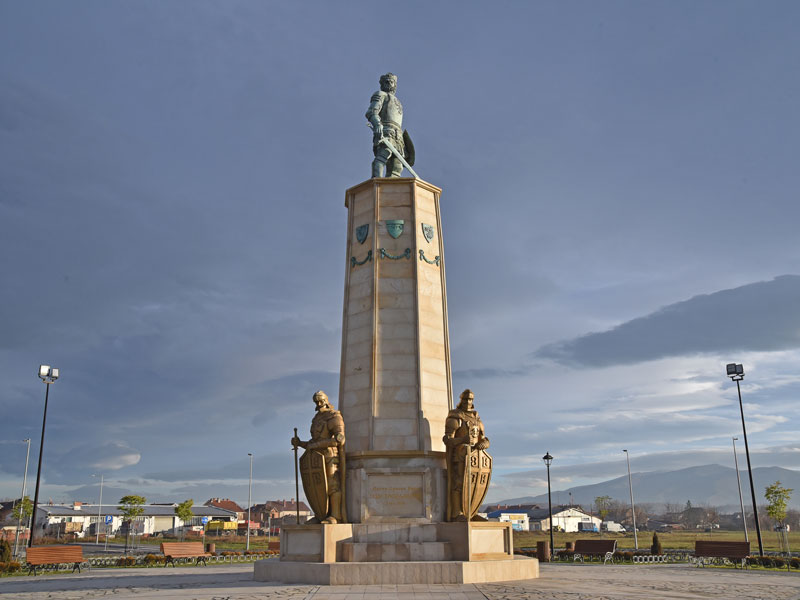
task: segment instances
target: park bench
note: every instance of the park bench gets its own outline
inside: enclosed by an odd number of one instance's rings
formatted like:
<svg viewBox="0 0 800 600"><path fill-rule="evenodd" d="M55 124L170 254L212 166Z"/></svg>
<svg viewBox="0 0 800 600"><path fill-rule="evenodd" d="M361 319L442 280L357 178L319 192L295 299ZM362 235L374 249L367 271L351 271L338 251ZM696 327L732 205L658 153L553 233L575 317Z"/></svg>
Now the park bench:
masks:
<svg viewBox="0 0 800 600"><path fill-rule="evenodd" d="M73 563L72 573L76 570L80 573L81 564L85 562L88 563L83 557L82 547L78 545L54 545L50 546L41 546L28 548L26 558L30 573L36 576L36 566L52 565L56 565L64 563Z"/></svg>
<svg viewBox="0 0 800 600"><path fill-rule="evenodd" d="M613 560L613 556L616 549L616 539L591 539L589 540L576 540L574 550L573 561L579 560L583 562L585 556L603 556L604 565Z"/></svg>
<svg viewBox="0 0 800 600"><path fill-rule="evenodd" d="M697 566L704 566L714 560L719 558L726 559L734 563L739 562L742 567L746 568L747 564L747 558L750 553L750 542L720 541L697 540L695 543L695 549L694 556Z"/></svg>
<svg viewBox="0 0 800 600"><path fill-rule="evenodd" d="M198 565L201 560L205 567L207 559L210 554L205 552L203 546L202 542L162 542L160 545L161 551L166 558L165 567L171 562L175 568L174 558L195 558Z"/></svg>

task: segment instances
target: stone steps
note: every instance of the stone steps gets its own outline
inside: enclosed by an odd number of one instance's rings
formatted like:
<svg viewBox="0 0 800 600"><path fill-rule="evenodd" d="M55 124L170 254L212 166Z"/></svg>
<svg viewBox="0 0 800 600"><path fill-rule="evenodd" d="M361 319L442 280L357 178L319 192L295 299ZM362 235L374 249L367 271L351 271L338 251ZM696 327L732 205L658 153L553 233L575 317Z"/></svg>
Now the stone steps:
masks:
<svg viewBox="0 0 800 600"><path fill-rule="evenodd" d="M445 561L452 560L452 548L449 542L428 541L424 542L408 542L390 543L368 542L341 542L341 562L374 562Z"/></svg>

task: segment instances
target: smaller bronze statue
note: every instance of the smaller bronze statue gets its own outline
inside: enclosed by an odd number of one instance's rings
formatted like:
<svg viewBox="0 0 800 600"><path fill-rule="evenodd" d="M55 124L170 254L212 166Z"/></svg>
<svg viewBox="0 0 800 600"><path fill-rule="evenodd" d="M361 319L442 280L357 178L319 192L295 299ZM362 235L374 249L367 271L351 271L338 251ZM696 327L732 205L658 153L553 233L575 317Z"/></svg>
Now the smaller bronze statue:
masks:
<svg viewBox="0 0 800 600"><path fill-rule="evenodd" d="M373 132L373 150L375 157L372 164L372 177L401 177L404 166L414 178L418 178L413 169L415 158L414 146L407 131L402 130L403 108L401 103L395 94L397 87L397 77L392 73L387 73L379 79L381 89L372 95L369 107L365 115Z"/></svg>
<svg viewBox="0 0 800 600"><path fill-rule="evenodd" d="M478 414L474 407L474 393L467 388L460 396L460 402L457 408L450 411L445 423L445 434L443 438L446 448L448 490L447 521L483 520L476 515L487 493L491 477L492 458L485 450L489 447L490 441L484 434L484 427Z"/></svg>
<svg viewBox="0 0 800 600"><path fill-rule="evenodd" d="M317 412L312 421L310 430L311 440L302 442L295 434L291 441L294 448L300 447L306 449L299 461L304 493L315 516L308 523L316 523L333 524L346 522L344 495L345 485L345 432L342 414L331 406L326 394L320 389L313 396Z"/></svg>

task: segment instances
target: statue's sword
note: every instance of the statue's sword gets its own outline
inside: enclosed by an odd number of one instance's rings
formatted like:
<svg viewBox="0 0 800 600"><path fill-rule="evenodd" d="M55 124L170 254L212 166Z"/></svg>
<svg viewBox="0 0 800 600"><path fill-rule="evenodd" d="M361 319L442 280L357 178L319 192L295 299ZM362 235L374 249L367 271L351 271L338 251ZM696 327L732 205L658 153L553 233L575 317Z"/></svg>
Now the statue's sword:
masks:
<svg viewBox="0 0 800 600"><path fill-rule="evenodd" d="M378 144L384 144L413 176L415 178L420 178L413 169L408 163L403 156L385 136L381 136L379 140L378 139ZM365 124L371 129L373 129L372 123L368 122Z"/></svg>

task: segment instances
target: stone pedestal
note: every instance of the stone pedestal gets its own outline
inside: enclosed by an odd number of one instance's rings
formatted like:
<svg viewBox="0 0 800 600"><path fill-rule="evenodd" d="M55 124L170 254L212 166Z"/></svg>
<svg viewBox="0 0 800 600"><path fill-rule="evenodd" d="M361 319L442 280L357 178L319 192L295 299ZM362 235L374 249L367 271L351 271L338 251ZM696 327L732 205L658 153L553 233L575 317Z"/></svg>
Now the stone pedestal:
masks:
<svg viewBox="0 0 800 600"><path fill-rule="evenodd" d="M254 570L254 580L320 584L319 585L392 583L463 583L538 578L538 560L513 556L512 532L510 523L489 522L471 523L425 523L413 524L398 522L324 525L286 525L281 532L281 549L280 562L273 559L257 561Z"/></svg>
<svg viewBox="0 0 800 600"><path fill-rule="evenodd" d="M355 523L405 519L421 522L438 522L444 520L446 491L445 450L442 439L446 417L452 403L444 256L439 209L440 189L417 178L371 179L347 190L345 204L348 209L347 262L345 282L341 365L338 409L342 412L346 425L347 482L346 487L348 520Z"/></svg>
<svg viewBox="0 0 800 600"><path fill-rule="evenodd" d="M513 556L512 525L498 522L444 523L447 501L445 447L442 439L453 396L450 361L443 245L439 205L440 189L419 179L375 178L347 190L348 225L339 400L337 408L343 415L346 433L346 494L347 524L288 525L281 528L281 560L257 560L253 573L256 580L332 585L394 583L464 583L538 578L538 560Z"/></svg>

